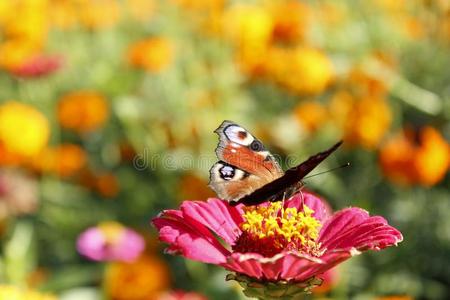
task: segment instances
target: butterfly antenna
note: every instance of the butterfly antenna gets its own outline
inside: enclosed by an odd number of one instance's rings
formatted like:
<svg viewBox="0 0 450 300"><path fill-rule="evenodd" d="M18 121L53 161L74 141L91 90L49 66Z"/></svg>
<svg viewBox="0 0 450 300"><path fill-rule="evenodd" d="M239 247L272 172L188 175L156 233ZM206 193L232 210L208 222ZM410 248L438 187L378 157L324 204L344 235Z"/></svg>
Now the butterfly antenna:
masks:
<svg viewBox="0 0 450 300"><path fill-rule="evenodd" d="M311 175L303 178L303 179L307 179L313 177L330 172L340 169L350 166L350 162L347 162L347 163L337 167L321 172L314 174Z"/></svg>

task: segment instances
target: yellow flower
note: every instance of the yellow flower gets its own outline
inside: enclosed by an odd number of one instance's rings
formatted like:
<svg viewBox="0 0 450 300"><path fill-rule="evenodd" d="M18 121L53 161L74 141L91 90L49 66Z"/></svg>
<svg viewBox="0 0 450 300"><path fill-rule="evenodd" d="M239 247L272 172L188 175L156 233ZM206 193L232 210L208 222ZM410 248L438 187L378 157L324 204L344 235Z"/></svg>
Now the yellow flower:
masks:
<svg viewBox="0 0 450 300"><path fill-rule="evenodd" d="M272 15L274 20L273 39L285 42L293 42L303 40L306 34L306 30L308 29L308 25L310 14L309 7L304 3L297 1L288 0L288 1L273 2L271 8Z"/></svg>
<svg viewBox="0 0 450 300"><path fill-rule="evenodd" d="M334 72L332 62L322 51L311 48L303 47L299 47L292 49L278 50L277 56L269 58L277 61L271 62L272 66L269 70L271 76L282 85L296 93L305 94L318 94L324 91L333 78Z"/></svg>
<svg viewBox="0 0 450 300"><path fill-rule="evenodd" d="M321 23L330 28L334 28L334 26L340 25L348 19L348 10L350 6L347 5L343 2L323 2L315 4L315 13L314 17L318 19L320 23Z"/></svg>
<svg viewBox="0 0 450 300"><path fill-rule="evenodd" d="M131 65L138 68L142 68L148 71L153 72L158 72L162 71L168 67L173 60L174 52L174 47L170 40L166 38L160 37L156 37L154 38L149 38L142 40L136 42L130 46L127 53L128 61Z"/></svg>
<svg viewBox="0 0 450 300"><path fill-rule="evenodd" d="M155 12L155 8L156 4L154 0L125 0L123 4L125 7L125 9L131 17L139 21L146 21L150 19L153 15Z"/></svg>
<svg viewBox="0 0 450 300"><path fill-rule="evenodd" d="M0 106L0 144L2 144L6 151L28 158L36 155L45 147L48 141L50 133L49 123L48 122L44 115L31 106L14 101L9 101Z"/></svg>
<svg viewBox="0 0 450 300"><path fill-rule="evenodd" d="M71 29L78 25L80 21L80 11L77 4L75 0L62 0L58 1L52 1L52 5L49 8L48 15L49 13L49 18L51 25L57 28L62 30Z"/></svg>
<svg viewBox="0 0 450 300"><path fill-rule="evenodd" d="M172 0L175 4L185 9L193 10L198 11L209 11L219 9L223 7L225 1L223 0Z"/></svg>
<svg viewBox="0 0 450 300"><path fill-rule="evenodd" d="M94 91L84 90L86 91L79 91L68 93L61 98L58 104L58 119L62 127L73 130L79 133L83 133L93 131L103 126L108 117L109 112L107 100L100 94Z"/></svg>
<svg viewBox="0 0 450 300"><path fill-rule="evenodd" d="M10 71L14 71L39 53L40 53L39 47L38 47L33 43L27 40L21 39L15 40L8 40L0 44L0 68Z"/></svg>
<svg viewBox="0 0 450 300"><path fill-rule="evenodd" d="M224 31L226 35L237 47L245 49L257 49L261 47L266 47L271 38L274 24L269 11L265 8L259 5L243 4L239 4L231 7L225 12L223 21Z"/></svg>
<svg viewBox="0 0 450 300"><path fill-rule="evenodd" d="M358 99L346 92L338 92L331 101L329 110L337 124L344 132L344 140L352 145L359 145L368 149L373 149L378 146L390 126L392 119L390 108L385 99L381 98L368 96Z"/></svg>
<svg viewBox="0 0 450 300"><path fill-rule="evenodd" d="M81 24L91 29L98 29L109 28L115 25L118 21L120 17L120 8L118 2L115 0L81 0L80 11L80 20Z"/></svg>
<svg viewBox="0 0 450 300"><path fill-rule="evenodd" d="M0 25L2 25L8 19L9 13L11 10L11 2L9 1L0 1Z"/></svg>
<svg viewBox="0 0 450 300"><path fill-rule="evenodd" d="M17 1L11 1L13 2L9 8L13 13L9 14L3 28L4 34L8 39L24 39L41 46L43 45L47 36L48 28L48 23L46 14L48 6L48 0L21 0Z"/></svg>
<svg viewBox="0 0 450 300"><path fill-rule="evenodd" d="M22 289L18 287L10 285L0 285L0 299L3 300L54 300L58 299L53 295L49 294L40 293L36 291L26 289Z"/></svg>
<svg viewBox="0 0 450 300"><path fill-rule="evenodd" d="M415 132L407 129L388 140L383 146L380 151L380 164L385 176L395 183L406 185L418 184L426 186L432 186L442 180L448 170L450 163L450 148L448 144L438 131L431 127L425 127L419 132Z"/></svg>
<svg viewBox="0 0 450 300"><path fill-rule="evenodd" d="M167 289L169 285L169 271L167 265L161 260L153 256L144 255L132 263L113 263L108 266L105 276L105 284L108 295L114 300L146 300L154 298L163 291Z"/></svg>
<svg viewBox="0 0 450 300"><path fill-rule="evenodd" d="M315 132L328 118L328 112L326 107L322 104L318 102L314 101L310 101L306 102L301 102L295 109L294 114L299 123L309 132Z"/></svg>

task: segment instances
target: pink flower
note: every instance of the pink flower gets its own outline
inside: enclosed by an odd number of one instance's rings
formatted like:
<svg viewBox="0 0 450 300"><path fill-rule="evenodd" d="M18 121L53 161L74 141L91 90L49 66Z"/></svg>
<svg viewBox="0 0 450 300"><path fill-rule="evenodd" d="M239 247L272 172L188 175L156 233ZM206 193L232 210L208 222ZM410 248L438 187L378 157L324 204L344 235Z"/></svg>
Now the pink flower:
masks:
<svg viewBox="0 0 450 300"><path fill-rule="evenodd" d="M53 73L59 69L62 65L62 57L54 55L39 55L31 58L18 67L14 69L13 74L23 77L41 77Z"/></svg>
<svg viewBox="0 0 450 300"><path fill-rule="evenodd" d="M145 241L138 233L115 222L104 222L95 227L91 227L79 235L77 242L77 251L81 254L92 260L99 261L117 261L132 262L141 254L145 247Z"/></svg>
<svg viewBox="0 0 450 300"><path fill-rule="evenodd" d="M320 199L312 194L303 192L304 207L299 194L286 201L283 209L281 202L265 203L257 207L230 206L227 201L211 198L207 202L193 201L186 201L182 203L180 210L166 210L152 221L159 231L160 240L169 244L167 252L173 254L180 254L190 259L219 265L235 273L260 282L307 282L353 256L367 250L379 250L397 244L403 240L402 234L396 229L390 226L385 219L379 216L369 216L368 212L362 209L353 207L344 209L332 215L328 206Z"/></svg>
<svg viewBox="0 0 450 300"><path fill-rule="evenodd" d="M172 291L170 292L164 293L158 296L156 300L206 300L208 299L204 296L195 292L176 291Z"/></svg>

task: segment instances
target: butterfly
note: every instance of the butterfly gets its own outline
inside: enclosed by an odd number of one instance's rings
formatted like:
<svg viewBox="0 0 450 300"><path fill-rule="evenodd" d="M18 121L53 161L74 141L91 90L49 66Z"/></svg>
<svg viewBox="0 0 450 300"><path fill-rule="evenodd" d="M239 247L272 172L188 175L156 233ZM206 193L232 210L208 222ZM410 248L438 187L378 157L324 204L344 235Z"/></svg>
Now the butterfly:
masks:
<svg viewBox="0 0 450 300"><path fill-rule="evenodd" d="M219 198L229 201L232 206L240 203L247 205L256 205L266 201L278 201L288 198L299 191L303 185L302 179L341 145L341 141L325 151L315 154L300 164L284 172L274 157L257 138L244 128L233 122L225 120L214 132L219 135L219 142L215 151L219 160L211 168L209 186L215 191Z"/></svg>

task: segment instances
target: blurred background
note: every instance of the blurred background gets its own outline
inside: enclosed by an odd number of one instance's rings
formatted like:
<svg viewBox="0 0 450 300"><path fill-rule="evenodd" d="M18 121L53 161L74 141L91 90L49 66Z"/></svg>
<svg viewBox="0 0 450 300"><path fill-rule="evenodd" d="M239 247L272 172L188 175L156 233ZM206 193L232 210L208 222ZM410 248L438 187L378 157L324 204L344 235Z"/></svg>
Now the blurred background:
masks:
<svg viewBox="0 0 450 300"><path fill-rule="evenodd" d="M449 186L450 90L450 3L444 0L299 1L153 0L1 0L0 11L0 299L82 300L107 299L130 300L173 299L244 299L237 285L224 280L225 270L164 254L149 221L163 209L177 208L183 200L204 200L215 195L207 186L209 168L215 161L216 136L212 131L226 118L247 128L277 154L285 169L344 138L344 147L318 167L316 173L350 161L351 167L305 180L309 188L323 196L335 210L354 205L386 218L403 233L404 241L397 247L352 258L326 277L325 283L311 297L318 299L450 299L450 194ZM105 245L116 243L125 232L131 237L122 247L133 257L109 257L103 252Z"/></svg>

